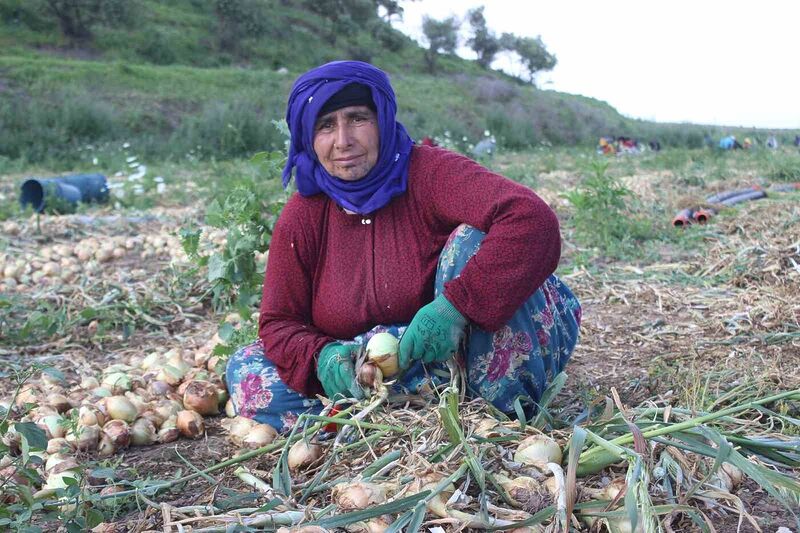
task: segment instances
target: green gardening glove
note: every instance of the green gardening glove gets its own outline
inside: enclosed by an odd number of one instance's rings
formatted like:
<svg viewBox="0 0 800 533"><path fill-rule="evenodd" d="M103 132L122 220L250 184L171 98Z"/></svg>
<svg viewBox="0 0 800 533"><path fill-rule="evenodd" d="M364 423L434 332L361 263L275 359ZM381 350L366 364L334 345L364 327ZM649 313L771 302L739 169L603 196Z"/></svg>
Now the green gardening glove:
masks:
<svg viewBox="0 0 800 533"><path fill-rule="evenodd" d="M430 303L422 307L416 314L400 339L399 348L399 365L401 369L407 369L414 360L421 360L425 363L444 361L452 357L457 350L464 335L464 330L467 324L467 319L441 294Z"/></svg>
<svg viewBox="0 0 800 533"><path fill-rule="evenodd" d="M320 353L317 363L317 376L323 387L328 399L339 399L343 397L352 397L359 398L363 397L363 390L357 385L353 360L355 354L361 345L344 345L335 341L324 346Z"/></svg>

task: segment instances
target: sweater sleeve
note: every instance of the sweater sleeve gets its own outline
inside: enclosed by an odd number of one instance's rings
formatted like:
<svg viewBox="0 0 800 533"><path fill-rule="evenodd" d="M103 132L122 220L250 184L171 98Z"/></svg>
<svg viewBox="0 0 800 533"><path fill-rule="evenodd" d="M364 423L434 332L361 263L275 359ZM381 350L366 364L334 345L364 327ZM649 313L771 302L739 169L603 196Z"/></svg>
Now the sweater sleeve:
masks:
<svg viewBox="0 0 800 533"><path fill-rule="evenodd" d="M445 284L444 294L453 305L469 319L487 331L495 331L504 325L531 294L537 290L559 265L561 241L557 216L544 201L529 188L490 171L464 156L436 148L424 150L420 158L423 178L419 190L419 201L428 205L426 212L431 224L453 227L464 222L487 233L478 251L466 265L459 276Z"/></svg>
<svg viewBox="0 0 800 533"><path fill-rule="evenodd" d="M314 234L308 226L310 220L316 220L307 213L302 201L295 195L286 205L277 222L271 239L259 319L259 337L263 344L266 357L276 365L280 378L292 389L306 396L312 397L324 391L316 376L316 357L323 346L335 340L312 326L312 312L311 308L314 265L316 261Z"/></svg>

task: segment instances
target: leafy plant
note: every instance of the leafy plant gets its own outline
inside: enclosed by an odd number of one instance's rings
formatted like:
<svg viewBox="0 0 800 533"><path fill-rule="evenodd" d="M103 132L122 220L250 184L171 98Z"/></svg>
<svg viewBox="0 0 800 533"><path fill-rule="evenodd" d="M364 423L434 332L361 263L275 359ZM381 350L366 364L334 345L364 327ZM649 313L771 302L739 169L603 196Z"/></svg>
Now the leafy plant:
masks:
<svg viewBox="0 0 800 533"><path fill-rule="evenodd" d="M561 195L576 209L570 221L574 227L576 240L585 246L590 246L610 255L616 255L626 250L632 241L648 238L652 232L648 224L636 214L636 210L632 206L632 192L617 179L607 173L609 162L602 160L594 160L590 165L590 173L577 188Z"/></svg>
<svg viewBox="0 0 800 533"><path fill-rule="evenodd" d="M184 250L201 267L206 267L214 307L218 310L233 308L244 318L248 318L260 300L263 272L257 266L256 255L267 252L275 222L286 201L286 194L276 198L264 184L264 179L278 179L287 158L283 151L257 153L251 160L262 169L256 179L241 180L235 188L221 200L213 199L206 210L205 223L210 227L226 230L227 234L224 245L219 249L205 254L200 248L201 229L189 227L182 229L180 233Z"/></svg>

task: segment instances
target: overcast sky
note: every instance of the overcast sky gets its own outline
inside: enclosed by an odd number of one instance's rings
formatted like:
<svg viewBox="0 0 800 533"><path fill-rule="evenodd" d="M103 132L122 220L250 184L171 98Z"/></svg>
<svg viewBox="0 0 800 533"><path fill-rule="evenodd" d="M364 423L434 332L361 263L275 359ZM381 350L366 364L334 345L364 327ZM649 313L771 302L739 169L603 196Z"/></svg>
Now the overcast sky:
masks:
<svg viewBox="0 0 800 533"><path fill-rule="evenodd" d="M800 128L800 0L751 0L674 0L667 2L544 0L418 0L400 2L405 9L404 20L392 23L395 27L416 38L420 37L423 14L439 20L453 14L461 18L464 41L468 35L467 10L484 4L488 28L496 33L509 32L522 36L540 36L550 52L556 55L559 64L552 71L538 76L539 88L584 95L606 101L626 116L662 122L682 122L768 128ZM510 69L509 62L498 61L495 65ZM466 49L460 55L475 58Z"/></svg>

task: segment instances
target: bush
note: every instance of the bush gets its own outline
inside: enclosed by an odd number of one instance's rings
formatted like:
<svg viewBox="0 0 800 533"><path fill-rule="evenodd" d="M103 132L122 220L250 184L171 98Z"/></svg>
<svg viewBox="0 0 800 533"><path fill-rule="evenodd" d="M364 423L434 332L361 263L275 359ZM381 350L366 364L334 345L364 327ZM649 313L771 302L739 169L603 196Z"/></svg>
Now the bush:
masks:
<svg viewBox="0 0 800 533"><path fill-rule="evenodd" d="M225 102L213 102L207 103L200 114L186 119L172 136L171 143L175 146L182 146L184 154L199 146L203 153L223 158L247 156L266 148L278 148L283 146L283 140L263 111L249 100L243 98Z"/></svg>
<svg viewBox="0 0 800 533"><path fill-rule="evenodd" d="M171 64L177 62L177 56L171 39L161 31L154 31L137 50L142 57L153 63L161 65Z"/></svg>
<svg viewBox="0 0 800 533"><path fill-rule="evenodd" d="M635 242L652 238L655 233L653 227L644 219L635 214L639 211L631 205L632 192L617 179L607 174L608 161L596 160L591 163L589 176L583 179L579 187L561 195L570 202L575 209L570 221L574 229L575 238L581 245L595 248L609 256L617 256L631 250Z"/></svg>
<svg viewBox="0 0 800 533"><path fill-rule="evenodd" d="M37 162L56 157L69 161L76 161L75 149L83 143L89 143L123 134L118 113L110 104L96 99L89 95L77 94L67 91L59 91L36 100L29 100L19 96L0 101L0 154L12 159L25 158L32 162Z"/></svg>

